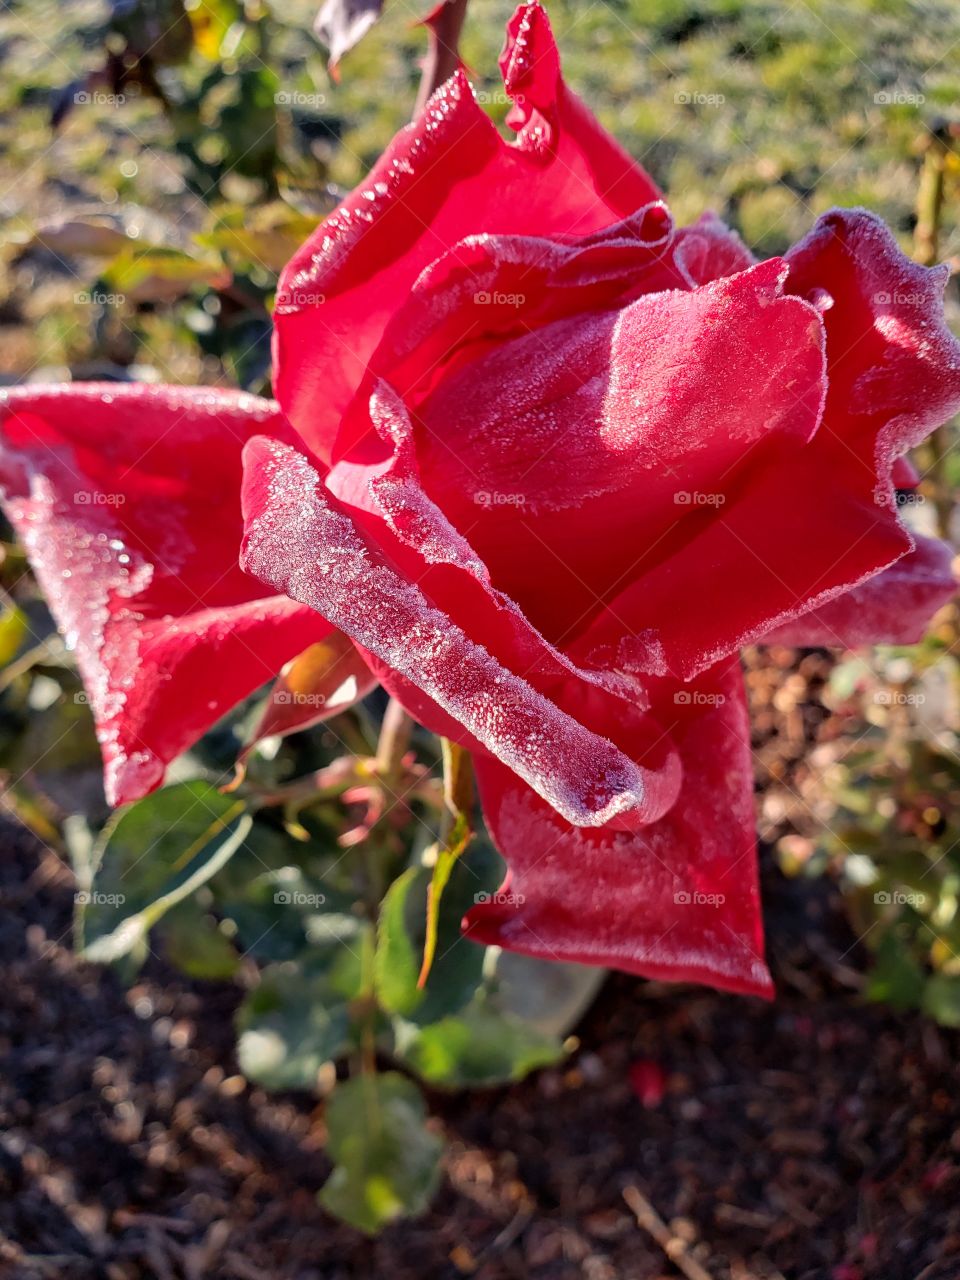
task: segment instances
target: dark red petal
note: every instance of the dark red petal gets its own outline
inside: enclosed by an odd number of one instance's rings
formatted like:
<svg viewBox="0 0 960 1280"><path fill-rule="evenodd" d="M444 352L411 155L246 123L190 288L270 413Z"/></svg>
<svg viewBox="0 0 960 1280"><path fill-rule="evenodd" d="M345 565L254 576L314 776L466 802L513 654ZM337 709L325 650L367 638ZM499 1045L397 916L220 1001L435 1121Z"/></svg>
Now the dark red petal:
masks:
<svg viewBox="0 0 960 1280"><path fill-rule="evenodd" d="M944 272L920 267L905 257L880 219L862 211L833 211L789 256L789 288L805 295L821 310L827 337L828 389L822 424L812 442L754 476L749 486L727 502L697 538L657 564L647 552L640 560L641 573L613 603L597 634L613 647L632 631L654 628L668 670L690 677L737 648L815 609L819 620L834 625L840 644L855 636L916 635L922 627L922 612L941 604L947 588L941 566L930 580L928 560L923 587L909 591L909 567L889 580L900 584L889 603L905 602L907 613L881 621L879 591L862 584L912 551L915 542L897 518L894 483L909 486L915 477L901 453L960 408L960 345L945 326L942 304ZM828 603L854 587L872 609L860 632L853 625L848 605Z"/></svg>
<svg viewBox="0 0 960 1280"><path fill-rule="evenodd" d="M826 460L809 446L799 449L785 461L761 470L704 524L696 536L657 563L654 554L639 556L639 569L654 560L648 572L635 573L633 581L592 624L589 634L596 645L616 647L634 632L651 632L663 671L687 680L780 625L858 585L909 552L913 543L888 505L876 503L874 481L857 458L840 449Z"/></svg>
<svg viewBox="0 0 960 1280"><path fill-rule="evenodd" d="M274 675L286 660L331 629L314 612L267 592L240 570L237 560L242 533L239 493L242 445L256 430L286 431L275 404L241 393L184 388L79 384L59 388L28 386L3 394L0 466L6 512L22 540L60 628L76 647L78 663L90 696L104 757L107 795L116 804L135 799L161 783L165 766L241 699Z"/></svg>
<svg viewBox="0 0 960 1280"><path fill-rule="evenodd" d="M334 459L352 455L370 424L367 404L372 386L379 380L388 381L412 411L435 384L460 364L481 354L493 343L507 341L566 317L616 307L643 293L683 284L672 260L672 229L666 207L658 201L593 235L558 239L516 235L473 236L457 244L423 271L386 326L381 342L370 358L370 371L337 438Z"/></svg>
<svg viewBox="0 0 960 1280"><path fill-rule="evenodd" d="M695 223L678 231L674 240L673 259L680 273L689 287L694 288L707 283L745 270L755 264L756 259L737 234L729 228L714 214L707 212Z"/></svg>
<svg viewBox="0 0 960 1280"><path fill-rule="evenodd" d="M947 327L943 313L943 292L949 273L948 267L924 268L906 257L881 219L865 210L834 210L822 216L808 236L789 252L788 290L813 298L822 297L827 341L829 387L824 424L825 432L837 436L884 480L891 462L960 409L960 344Z"/></svg>
<svg viewBox="0 0 960 1280"><path fill-rule="evenodd" d="M784 265L774 260L690 292L669 291L643 296L618 312L592 312L561 320L495 348L442 381L419 410L418 451L426 490L477 549L496 583L554 640L585 623L648 563L661 563L691 547L722 504L751 491L752 477L775 452L806 443L817 429L824 391L823 333L819 314L802 299L780 296ZM643 626L659 625L656 615Z"/></svg>
<svg viewBox="0 0 960 1280"><path fill-rule="evenodd" d="M592 733L538 691L523 675L508 669L389 564L377 550L368 547L349 518L322 489L317 475L303 457L282 443L261 438L247 445L243 501L247 524L242 562L273 587L319 610L343 631L429 697L576 825L597 826L636 809L648 821L659 815L676 795L676 777L635 763L607 739Z"/></svg>
<svg viewBox="0 0 960 1280"><path fill-rule="evenodd" d="M764 638L764 642L790 645L851 648L874 643L911 644L921 640L932 615L953 597L958 587L952 568L953 550L946 544L933 538L918 538L916 548L890 567L848 592L776 629Z"/></svg>
<svg viewBox="0 0 960 1280"><path fill-rule="evenodd" d="M538 103L554 119L554 134L543 148L531 146L528 130L519 143L508 144L478 105L462 71L436 93L417 122L400 132L367 178L315 232L283 272L278 289L275 344L277 396L291 420L318 455L327 461L339 423L389 319L424 268L464 237L473 234L588 234L658 198L659 194L647 175L609 139L554 73L551 84L538 73ZM524 24L526 57L539 67L555 66L556 50L545 15L535 4L520 10L517 20Z"/></svg>
<svg viewBox="0 0 960 1280"><path fill-rule="evenodd" d="M577 829L566 823L496 760L477 758L476 771L485 818L492 836L509 865L508 880L494 898L473 908L464 922L468 935L478 941L550 959L604 965L659 979L702 982L725 989L768 996L772 989L764 960L755 846L749 723L739 669L714 670L689 690L663 684L657 709L675 740L683 762L684 782L677 804L658 822L633 833Z"/></svg>

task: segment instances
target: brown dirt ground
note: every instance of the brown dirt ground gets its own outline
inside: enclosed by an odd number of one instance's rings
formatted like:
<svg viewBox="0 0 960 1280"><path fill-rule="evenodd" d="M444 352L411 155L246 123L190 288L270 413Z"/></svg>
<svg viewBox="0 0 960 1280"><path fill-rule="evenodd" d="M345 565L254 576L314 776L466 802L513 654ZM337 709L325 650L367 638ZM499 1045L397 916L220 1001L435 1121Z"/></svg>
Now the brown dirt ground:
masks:
<svg viewBox="0 0 960 1280"><path fill-rule="evenodd" d="M330 1169L323 1151L322 1106L304 1095L269 1096L237 1075L230 1019L239 994L227 984L188 984L153 960L134 991L79 961L68 950L72 879L57 857L9 825L0 829L0 1126L0 1275L5 1280L429 1280L653 1280L682 1274L630 1212L622 1193L637 1187L713 1280L958 1280L960 1273L960 1072L957 1037L917 1015L898 1015L864 1003L858 985L864 959L829 882L788 882L765 857L764 886L770 954L779 994L772 1004L699 990L668 988L615 974L577 1031L580 1047L565 1065L510 1088L429 1099L449 1141L445 1183L428 1215L371 1241L326 1217L313 1198ZM811 742L834 731L816 696L830 660L775 652L746 658L757 722L758 791L793 790ZM645 1109L629 1085L629 1067L640 1058L661 1064L666 1090L658 1105ZM771 701L787 679L794 694Z"/></svg>

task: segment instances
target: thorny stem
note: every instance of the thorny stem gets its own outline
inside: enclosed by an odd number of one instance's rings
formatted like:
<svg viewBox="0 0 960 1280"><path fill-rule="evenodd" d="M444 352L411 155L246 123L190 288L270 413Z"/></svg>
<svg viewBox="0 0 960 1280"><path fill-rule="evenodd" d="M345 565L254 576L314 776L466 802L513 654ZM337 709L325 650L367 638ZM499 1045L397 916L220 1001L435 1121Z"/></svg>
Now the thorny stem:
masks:
<svg viewBox="0 0 960 1280"><path fill-rule="evenodd" d="M430 39L428 52L424 61L421 82L413 115L414 119L418 118L433 92L455 72L460 63L459 40L465 17L468 0L444 0L426 21Z"/></svg>
<svg viewBox="0 0 960 1280"><path fill-rule="evenodd" d="M924 157L917 197L914 243L914 258L923 265L932 266L938 261L939 241L945 190L945 180L949 158L955 146L955 130L944 121L932 124L924 140ZM949 426L944 425L935 428L923 449L925 470L931 485L936 513L938 533L944 538L948 537L953 503L946 475L946 462L951 443Z"/></svg>

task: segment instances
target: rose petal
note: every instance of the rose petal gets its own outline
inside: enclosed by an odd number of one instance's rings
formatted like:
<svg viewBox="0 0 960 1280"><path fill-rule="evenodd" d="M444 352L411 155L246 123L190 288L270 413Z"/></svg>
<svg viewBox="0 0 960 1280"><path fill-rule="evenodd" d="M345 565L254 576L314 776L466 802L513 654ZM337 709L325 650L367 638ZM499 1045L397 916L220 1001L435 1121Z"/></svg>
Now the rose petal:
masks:
<svg viewBox="0 0 960 1280"><path fill-rule="evenodd" d="M736 665L709 673L693 690L664 684L659 694L668 707L660 712L677 744L683 764L684 784L676 805L658 822L632 833L572 828L499 762L483 757L475 762L486 826L509 865L509 877L497 896L471 909L464 923L469 938L549 959L610 966L657 979L702 982L724 989L768 996L772 989L764 960L755 846L749 725L741 677Z"/></svg>
<svg viewBox="0 0 960 1280"><path fill-rule="evenodd" d="M817 428L824 391L822 328L819 314L801 299L780 296L784 265L774 260L690 292L668 291L641 297L620 311L579 314L498 346L442 381L419 409L418 451L425 488L488 565L493 579L549 638L556 640L585 624L650 558L659 563L696 544L702 527L715 517L716 505L751 489L752 477L776 451L807 442Z"/></svg>
<svg viewBox="0 0 960 1280"><path fill-rule="evenodd" d="M952 569L953 550L946 544L933 538L918 538L916 547L890 567L848 592L774 630L764 638L764 642L809 647L815 646L852 648L869 643L910 644L920 641L933 614L954 596L958 585Z"/></svg>
<svg viewBox="0 0 960 1280"><path fill-rule="evenodd" d="M827 338L829 388L824 421L825 434L836 436L885 482L892 462L960 409L960 344L944 323L943 294L949 268L922 268L904 255L881 218L864 210L834 210L820 217L811 233L785 256L790 265L789 290L806 296L827 295L831 304L823 311Z"/></svg>
<svg viewBox="0 0 960 1280"><path fill-rule="evenodd" d="M277 395L287 415L316 454L327 461L336 431L388 320L426 265L470 234L580 234L596 230L659 197L651 180L599 127L587 111L563 85L556 67L556 49L545 14L535 3L519 10L513 26L523 29L524 65L538 66L537 99L540 111L551 114L555 131L548 146L532 148L528 131L520 143L508 144L476 102L466 77L459 71L436 93L417 122L401 131L364 181L319 228L285 269L277 291L275 358ZM514 92L526 84L519 60L510 81ZM553 67L552 80L542 69Z"/></svg>
<svg viewBox="0 0 960 1280"><path fill-rule="evenodd" d="M856 588L875 603L876 597L864 583L914 549L914 540L898 519L894 483L910 484L912 471L899 455L960 408L960 345L945 326L942 307L943 273L919 267L904 256L881 221L865 211L835 211L821 218L811 235L789 254L789 286L819 305L827 337L828 389L822 424L812 442L754 475L748 488L734 494L694 541L656 562L657 548L641 556L641 573L612 603L602 631L605 643L614 646L630 632L653 630L668 669L685 678L812 610L836 630L838 644L857 634L900 634L917 635L924 606L934 609L944 600L944 575L912 595L908 615L881 623L874 609L861 631L848 629L848 606L827 607L833 599Z"/></svg>
<svg viewBox="0 0 960 1280"><path fill-rule="evenodd" d="M575 825L597 826L637 808L642 820L652 821L675 798L677 778L664 764L664 750L653 769L630 760L609 741L587 730L519 675L503 665L362 540L353 522L322 492L317 475L303 457L282 443L261 438L248 445L245 455L244 509L247 521L242 563L277 589L317 609L361 646L420 689Z"/></svg>
<svg viewBox="0 0 960 1280"><path fill-rule="evenodd" d="M114 804L132 801L161 783L166 765L237 702L274 675L290 656L331 629L311 611L267 592L239 569L237 559L242 532L239 498L241 444L256 430L286 430L274 403L241 393L162 387L80 384L61 388L31 386L9 390L3 395L0 467L6 513L23 542L58 624L76 648L78 664L89 693L103 753L108 797Z"/></svg>

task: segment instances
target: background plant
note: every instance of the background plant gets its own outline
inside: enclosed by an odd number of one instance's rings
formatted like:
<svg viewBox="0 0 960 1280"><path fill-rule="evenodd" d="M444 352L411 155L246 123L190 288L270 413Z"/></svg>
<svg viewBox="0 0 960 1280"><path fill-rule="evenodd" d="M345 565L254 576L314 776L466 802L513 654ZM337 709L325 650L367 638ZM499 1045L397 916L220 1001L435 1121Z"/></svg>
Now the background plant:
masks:
<svg viewBox="0 0 960 1280"><path fill-rule="evenodd" d="M241 1069L271 1089L311 1089L326 1095L329 1148L337 1169L322 1195L328 1208L366 1230L424 1205L436 1181L440 1142L407 1071L436 1086L490 1085L557 1059L576 994L548 1023L517 1019L518 988L545 989L549 978L458 939L463 908L500 884L500 860L480 833L461 850L476 819L449 760L445 799L436 743L382 738L383 702L374 700L322 727L262 746L237 790L221 792L259 710L244 706L199 745L164 790L108 821L98 790L96 746L70 656L55 636L17 548L6 542L2 570L6 604L1 623L4 803L71 858L77 877L77 941L87 955L132 976L154 950L193 978L236 981L245 993L236 1018ZM269 314L279 266L411 112L424 40L404 6L388 7L381 25L344 58L337 87L309 34L313 5L201 4L183 10L160 45L126 5L7 6L0 30L27 58L28 75L5 81L8 174L3 356L8 376L148 377L269 389ZM910 23L910 4L812 5L788 11L762 4L625 3L588 8L556 4L571 81L666 187L681 221L714 206L762 253L777 252L834 201L870 204L911 243L919 166L942 130L925 128L953 99L953 81L930 45L949 41L958 16L945 6L934 22ZM826 700L849 711L850 737L808 789L780 861L786 871L829 872L844 890L857 933L876 956L867 994L958 1022L956 722L929 727L929 709L956 698L955 621L948 619L922 650L872 655L836 669ZM492 71L508 4L474 0L462 50L469 65ZM948 440L922 463L930 512L949 521L955 477ZM942 257L958 249L953 150L944 146L937 232ZM420 987L431 883L440 903L432 969ZM492 74L478 80L487 108L500 120L507 105ZM789 136L771 125L770 103L787 104L793 124ZM814 843L809 808L826 821L827 834Z"/></svg>

